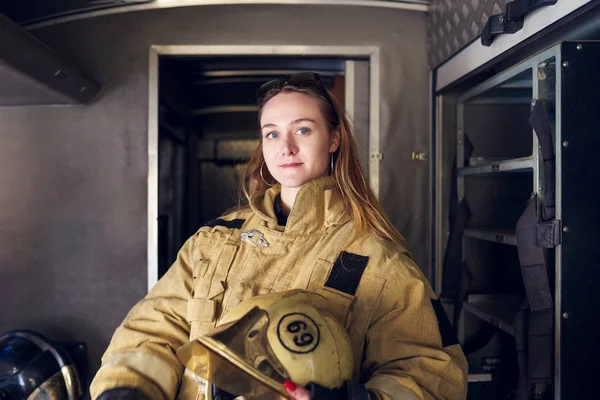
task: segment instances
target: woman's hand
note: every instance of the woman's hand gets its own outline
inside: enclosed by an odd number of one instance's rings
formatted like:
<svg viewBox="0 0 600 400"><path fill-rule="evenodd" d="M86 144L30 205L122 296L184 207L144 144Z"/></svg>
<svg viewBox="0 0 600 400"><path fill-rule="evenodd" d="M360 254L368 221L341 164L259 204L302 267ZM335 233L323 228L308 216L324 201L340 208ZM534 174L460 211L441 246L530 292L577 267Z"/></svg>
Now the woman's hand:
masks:
<svg viewBox="0 0 600 400"><path fill-rule="evenodd" d="M284 386L288 394L292 400L367 400L375 400L378 398L374 393L369 391L363 384L347 381L343 384L341 388L329 389L313 382L308 383L306 387L304 387L294 384L292 381L286 380Z"/></svg>
<svg viewBox="0 0 600 400"><path fill-rule="evenodd" d="M310 400L311 394L305 387L299 386L288 380L284 382L284 386L286 390L290 396L293 400Z"/></svg>

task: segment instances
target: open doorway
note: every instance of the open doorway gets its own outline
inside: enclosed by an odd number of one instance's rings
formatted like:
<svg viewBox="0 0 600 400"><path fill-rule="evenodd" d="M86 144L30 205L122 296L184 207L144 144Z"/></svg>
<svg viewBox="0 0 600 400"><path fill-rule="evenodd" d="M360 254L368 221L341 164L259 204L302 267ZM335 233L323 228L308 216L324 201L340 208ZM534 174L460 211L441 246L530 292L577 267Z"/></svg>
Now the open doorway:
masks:
<svg viewBox="0 0 600 400"><path fill-rule="evenodd" d="M373 49L365 48L363 56L336 54L211 54L184 53L170 54L171 48L160 46L164 53L157 51L153 60L151 52L149 134L149 211L148 284L149 290L170 267L183 243L203 225L238 204L240 180L244 165L258 144L256 90L268 80L302 71L320 72L326 86L345 107L356 128L362 166L370 177L369 156L373 146L372 136L377 133L371 124L373 118L372 111Z"/></svg>

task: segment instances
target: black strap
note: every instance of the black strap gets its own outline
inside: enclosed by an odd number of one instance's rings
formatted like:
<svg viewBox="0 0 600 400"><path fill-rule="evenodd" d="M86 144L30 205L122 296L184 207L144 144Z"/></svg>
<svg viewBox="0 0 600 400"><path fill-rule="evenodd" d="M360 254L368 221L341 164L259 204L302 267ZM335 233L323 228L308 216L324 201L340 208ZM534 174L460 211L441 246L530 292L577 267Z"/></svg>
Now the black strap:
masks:
<svg viewBox="0 0 600 400"><path fill-rule="evenodd" d="M442 283L442 296L456 299L461 290L462 273L464 269L462 257L462 240L467 223L471 215L470 209L466 200L464 199L459 202L457 190L457 164L455 160L453 164L450 193L449 221L450 229L449 239L444 257ZM467 135L465 133L463 139L464 158L463 163L468 164L474 148ZM455 303L455 307L459 304Z"/></svg>
<svg viewBox="0 0 600 400"><path fill-rule="evenodd" d="M483 324L481 327L473 337L465 342L462 347L464 354L468 357L469 355L478 351L490 343L490 342L498 333L498 329L496 326L489 324Z"/></svg>
<svg viewBox="0 0 600 400"><path fill-rule="evenodd" d="M306 388L310 393L310 400L376 400L377 396L362 384L354 382L346 381L340 389L329 389L313 382L309 383Z"/></svg>
<svg viewBox="0 0 600 400"><path fill-rule="evenodd" d="M524 19L520 19L513 21L508 18L506 13L490 16L481 32L481 43L485 46L490 46L494 43L495 37L501 34L511 34L517 32L523 28Z"/></svg>
<svg viewBox="0 0 600 400"><path fill-rule="evenodd" d="M464 198L460 203L452 225L450 229L450 233L443 265L443 283L442 292L443 296L452 297L454 300L454 326L456 331L458 326L457 322L462 309L462 304L468 291L469 283L467 279L470 275L466 266L463 262L462 247L462 240L471 212L467 202Z"/></svg>
<svg viewBox="0 0 600 400"><path fill-rule="evenodd" d="M527 387L519 389L529 392L534 385L536 393L544 393L548 390L548 386L552 384L552 359L553 349L552 345L553 331L553 302L548 279L544 250L536 244L537 208L537 196L534 195L518 222L516 231L519 259L530 311L529 316L527 353L528 353L526 374L528 383ZM521 374L526 373L523 368ZM525 396L526 392L519 395ZM517 335L523 334L517 331Z"/></svg>
<svg viewBox="0 0 600 400"><path fill-rule="evenodd" d="M528 14L539 8L546 6L550 6L556 4L558 0L514 0L506 4L506 14L510 20L515 21L524 18Z"/></svg>
<svg viewBox="0 0 600 400"><path fill-rule="evenodd" d="M523 28L525 16L540 7L554 5L559 0L513 0L512 2L508 2L504 13L493 15L489 18L484 27L481 34L481 43L485 46L491 46L496 36L502 34L511 34L517 32Z"/></svg>
<svg viewBox="0 0 600 400"><path fill-rule="evenodd" d="M519 260L521 265L522 274L529 304L531 311L540 311L551 309L553 304L552 297L550 292L544 249L537 246L536 239L537 211L537 196L533 196L524 212L517 223L516 235L517 239Z"/></svg>
<svg viewBox="0 0 600 400"><path fill-rule="evenodd" d="M520 373L520 382L517 395L517 399L527 399L533 392L533 398L543 398L549 391L552 384L554 307L548 274L545 248L555 247L560 241L559 223L555 219L555 167L554 144L546 103L537 99L535 103L528 121L534 130L538 138L542 163L542 186L543 198L539 200L537 195L533 196L517 223L516 232L519 258L529 309L527 324L521 319L516 321L515 327L518 351L522 352L526 349L526 360L521 353L519 361ZM538 203L541 207L541 212L538 216ZM523 343L526 336L527 344Z"/></svg>
<svg viewBox="0 0 600 400"><path fill-rule="evenodd" d="M457 177L458 173L457 168L457 158L455 157L453 164L451 175L451 180L449 214L449 220L450 226L454 226L454 220L458 212L459 204L457 189ZM469 165L471 156L474 150L474 147L467 134L465 132L463 139L463 155L464 153L463 162L464 165Z"/></svg>
<svg viewBox="0 0 600 400"><path fill-rule="evenodd" d="M555 218L555 162L554 147L549 118L546 109L546 102L537 99L528 121L530 125L534 130L538 139L541 148L542 168L542 191L543 195L542 206L542 220L546 222Z"/></svg>
<svg viewBox="0 0 600 400"><path fill-rule="evenodd" d="M527 364L528 334L527 336L528 328L529 310L526 303L519 311L514 321L515 339L517 358L517 363L519 371L515 400L529 400L529 385L527 377Z"/></svg>
<svg viewBox="0 0 600 400"><path fill-rule="evenodd" d="M459 204L453 222L450 227L450 231L448 243L444 260L444 273L449 274L444 279L445 287L447 294L451 295L457 292L460 282L460 274L452 270L455 268L460 268L462 263L462 239L469 219L471 215L471 211L467 202L464 198Z"/></svg>
<svg viewBox="0 0 600 400"><path fill-rule="evenodd" d="M462 310L462 306L468 292L472 276L467 266L463 261L462 248L462 239L469 219L471 215L471 211L465 198L459 202L457 190L457 164L455 160L453 165L450 196L449 221L450 229L450 233L443 264L442 289L442 297L453 297L454 305L454 314L453 323L455 334L458 332L458 323ZM468 164L474 148L466 133L463 138L463 164Z"/></svg>

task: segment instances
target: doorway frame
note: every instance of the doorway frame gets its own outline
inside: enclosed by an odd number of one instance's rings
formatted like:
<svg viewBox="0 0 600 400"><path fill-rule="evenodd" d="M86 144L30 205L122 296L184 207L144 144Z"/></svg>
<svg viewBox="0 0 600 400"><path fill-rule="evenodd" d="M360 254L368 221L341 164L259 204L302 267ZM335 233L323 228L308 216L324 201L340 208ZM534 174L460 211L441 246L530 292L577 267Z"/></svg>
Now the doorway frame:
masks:
<svg viewBox="0 0 600 400"><path fill-rule="evenodd" d="M159 138L158 117L159 95L159 57L164 56L190 56L203 57L226 56L284 56L297 57L310 56L335 57L346 59L345 61L364 60L369 62L369 183L375 195L379 198L380 163L381 159L380 154L380 48L375 46L312 46L290 45L152 45L149 51L149 91L148 126L148 183L147 204L148 208L147 285L149 292L158 280L158 150ZM354 99L352 92L348 98ZM351 67L346 73L352 72ZM346 89L350 89L347 84Z"/></svg>

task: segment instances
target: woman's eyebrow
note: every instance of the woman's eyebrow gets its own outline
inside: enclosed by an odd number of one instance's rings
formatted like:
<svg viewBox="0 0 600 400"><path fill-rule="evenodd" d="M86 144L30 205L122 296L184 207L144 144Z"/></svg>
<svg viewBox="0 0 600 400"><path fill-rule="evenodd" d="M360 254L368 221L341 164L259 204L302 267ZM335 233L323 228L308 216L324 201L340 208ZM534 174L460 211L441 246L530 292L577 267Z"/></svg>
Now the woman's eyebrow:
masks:
<svg viewBox="0 0 600 400"><path fill-rule="evenodd" d="M316 123L316 121L312 119L308 118L301 118L296 120L295 120L290 123L290 125L297 124L303 122L309 122Z"/></svg>
<svg viewBox="0 0 600 400"><path fill-rule="evenodd" d="M317 124L316 123L316 121L312 119L308 118L301 118L290 122L289 125L295 125L304 122L309 122ZM272 123L269 123L262 126L261 129L268 128L276 127L278 126Z"/></svg>

